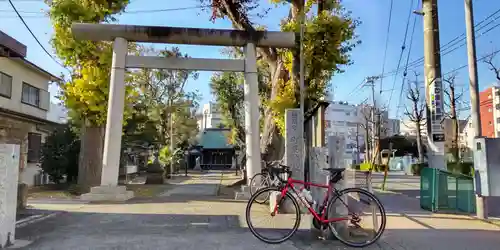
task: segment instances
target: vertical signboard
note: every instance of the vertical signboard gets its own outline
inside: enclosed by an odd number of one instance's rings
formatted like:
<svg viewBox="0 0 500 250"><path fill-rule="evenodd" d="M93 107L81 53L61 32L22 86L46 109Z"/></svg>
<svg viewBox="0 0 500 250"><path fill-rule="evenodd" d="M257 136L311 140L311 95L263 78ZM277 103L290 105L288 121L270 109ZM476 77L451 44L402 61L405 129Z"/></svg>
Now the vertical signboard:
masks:
<svg viewBox="0 0 500 250"><path fill-rule="evenodd" d="M430 84L430 90L429 95L430 93L431 106L430 110L431 120L431 126L432 138L433 142L445 142L445 136L443 126L444 119L443 100L442 82L440 78L438 78Z"/></svg>

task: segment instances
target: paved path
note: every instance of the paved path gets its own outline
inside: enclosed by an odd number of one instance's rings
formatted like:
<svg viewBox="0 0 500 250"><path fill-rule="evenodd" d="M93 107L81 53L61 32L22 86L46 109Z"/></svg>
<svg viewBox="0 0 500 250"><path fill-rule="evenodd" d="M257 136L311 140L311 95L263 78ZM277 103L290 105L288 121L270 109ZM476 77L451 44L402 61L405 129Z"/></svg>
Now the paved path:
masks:
<svg viewBox="0 0 500 250"><path fill-rule="evenodd" d="M217 196L217 182L221 182L221 173L209 173L178 181L176 187L154 199L144 200L132 200L124 204L36 204L40 208L65 211L61 215L20 229L16 233L18 239L31 241L31 244L22 249L51 249L180 249L278 249L295 250L350 249L336 241L319 241L316 236L308 231L300 231L291 240L279 245L268 245L257 240L247 229L244 214L246 203L221 199ZM500 228L486 223L465 218L432 214L420 211L410 197L391 194L379 194L389 214L387 229L381 241L366 249L404 249L408 250L419 249L498 249ZM309 218L305 215L302 220L307 223Z"/></svg>

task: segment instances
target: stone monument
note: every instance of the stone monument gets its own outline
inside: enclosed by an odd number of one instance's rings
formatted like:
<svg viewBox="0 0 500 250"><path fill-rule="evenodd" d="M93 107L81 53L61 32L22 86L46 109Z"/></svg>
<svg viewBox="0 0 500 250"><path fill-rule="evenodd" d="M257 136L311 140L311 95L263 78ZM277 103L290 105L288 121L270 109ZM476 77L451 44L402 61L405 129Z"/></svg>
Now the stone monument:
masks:
<svg viewBox="0 0 500 250"><path fill-rule="evenodd" d="M304 163L303 161L304 149L303 130L304 132L303 120L300 109L287 109L285 115L285 153L284 164L291 168L294 179L304 180Z"/></svg>
<svg viewBox="0 0 500 250"><path fill-rule="evenodd" d="M153 154L154 155L154 159L152 163L147 165L147 171L146 169L147 174L146 179L146 184L164 184L165 172L164 168L163 167L159 161L159 153L157 149Z"/></svg>
<svg viewBox="0 0 500 250"><path fill-rule="evenodd" d="M17 207L17 188L19 172L20 146L13 144L0 144L0 249L5 248L13 244L15 239L15 231Z"/></svg>

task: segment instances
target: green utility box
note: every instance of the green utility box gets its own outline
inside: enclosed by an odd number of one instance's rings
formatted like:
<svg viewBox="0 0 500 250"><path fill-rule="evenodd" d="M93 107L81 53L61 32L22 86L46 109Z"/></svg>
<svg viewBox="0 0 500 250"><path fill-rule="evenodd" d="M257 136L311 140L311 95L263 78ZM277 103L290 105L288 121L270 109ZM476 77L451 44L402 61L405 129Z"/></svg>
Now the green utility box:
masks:
<svg viewBox="0 0 500 250"><path fill-rule="evenodd" d="M422 169L421 173L420 194L420 205L423 209L434 212L442 211L462 213L475 213L475 199L473 178L469 176L458 174L427 167Z"/></svg>

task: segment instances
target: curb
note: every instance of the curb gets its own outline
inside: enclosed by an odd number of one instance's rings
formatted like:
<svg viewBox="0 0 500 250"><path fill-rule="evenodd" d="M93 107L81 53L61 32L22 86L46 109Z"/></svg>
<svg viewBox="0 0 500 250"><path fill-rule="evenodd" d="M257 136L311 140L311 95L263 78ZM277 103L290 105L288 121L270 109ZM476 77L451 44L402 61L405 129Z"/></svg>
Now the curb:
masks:
<svg viewBox="0 0 500 250"><path fill-rule="evenodd" d="M463 216L465 216L478 221L482 221L483 222L497 227L500 228L500 225L496 223L492 222L488 219L481 219L474 216L474 215L467 214ZM419 198L412 197L402 193L393 191L387 190L384 191L380 189L375 189L374 187L374 191L376 191L382 193L390 193L395 194L402 195L406 197L414 199L418 199Z"/></svg>
<svg viewBox="0 0 500 250"><path fill-rule="evenodd" d="M33 215L23 219L16 221L16 229L19 228L21 228L31 224L43 221L47 219L52 218L63 213L64 212L53 212L53 213L37 215Z"/></svg>

